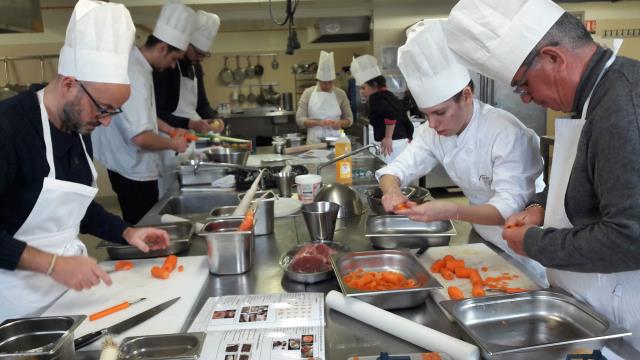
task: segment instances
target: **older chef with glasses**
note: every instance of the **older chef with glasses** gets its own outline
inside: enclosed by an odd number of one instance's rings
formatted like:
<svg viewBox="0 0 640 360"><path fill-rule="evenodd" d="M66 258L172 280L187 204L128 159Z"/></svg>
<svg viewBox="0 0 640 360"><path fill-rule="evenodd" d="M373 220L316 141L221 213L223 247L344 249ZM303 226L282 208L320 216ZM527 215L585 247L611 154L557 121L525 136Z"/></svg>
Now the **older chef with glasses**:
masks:
<svg viewBox="0 0 640 360"><path fill-rule="evenodd" d="M386 211L393 211L395 206L408 200L399 190L432 170L437 164L441 164L454 183L461 188L469 201L468 206L448 201L435 200L403 210L395 211L418 221L459 220L471 222L475 231L484 239L501 248L526 266L542 285L546 284L544 269L536 262L514 253L501 237L502 226L508 217L523 209L534 193L544 188L542 177L543 162L539 150L539 139L533 131L525 127L516 117L505 111L491 106L473 98L473 85L468 70L457 62L455 56L448 50L444 34L446 20L424 20L409 28L407 41L399 50L398 65L419 108L426 115L428 122L417 128L412 141L394 161L375 173L384 193L382 200Z"/></svg>
<svg viewBox="0 0 640 360"><path fill-rule="evenodd" d="M35 85L28 90L0 103L0 151L3 155L0 170L0 322L8 318L38 315L69 288L77 290L87 289L102 282L112 284L109 275L97 265L96 260L86 256L86 247L78 238L78 233L87 233L115 242L132 244L145 251L167 247L169 238L165 231L149 228L133 228L118 217L107 212L93 200L96 194L96 172L91 157L92 149L89 134L98 126L108 126L130 94L127 61L135 31L129 12L123 5L85 0L80 0L75 6L67 29L65 43L60 53L58 74L47 86Z"/></svg>
<svg viewBox="0 0 640 360"><path fill-rule="evenodd" d="M458 54L469 67L497 80L513 85L524 103L534 102L549 109L576 114L573 118L557 119L555 123L555 140L548 192L536 194L526 211L512 215L503 234L512 249L547 266L549 282L588 303L611 320L633 332L630 343L640 351L640 190L640 167L637 162L640 155L640 62L616 55L620 44L615 42L612 50L604 48L595 43L581 21L550 0L512 0L507 7L490 0L460 0L449 16L448 42L451 49Z"/></svg>

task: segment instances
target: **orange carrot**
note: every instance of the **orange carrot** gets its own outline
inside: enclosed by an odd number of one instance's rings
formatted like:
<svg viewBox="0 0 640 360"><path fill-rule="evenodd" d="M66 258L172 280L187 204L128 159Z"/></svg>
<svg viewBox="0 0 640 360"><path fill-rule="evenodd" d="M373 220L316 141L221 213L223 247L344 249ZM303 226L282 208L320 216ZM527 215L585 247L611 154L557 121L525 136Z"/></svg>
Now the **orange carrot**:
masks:
<svg viewBox="0 0 640 360"><path fill-rule="evenodd" d="M457 268L460 267L464 268L465 267L465 263L464 260L453 260L451 261L446 261L446 268L450 270L450 271L454 271L456 267Z"/></svg>
<svg viewBox="0 0 640 360"><path fill-rule="evenodd" d="M442 268L440 273L444 279L448 280L452 280L454 279L454 275L453 272L446 268Z"/></svg>
<svg viewBox="0 0 640 360"><path fill-rule="evenodd" d="M473 269L462 267L458 267L454 269L454 274L455 272L456 277L461 278L469 278L471 273Z"/></svg>
<svg viewBox="0 0 640 360"><path fill-rule="evenodd" d="M454 286L450 286L449 288L448 286L448 293L450 297L450 299L455 300L459 300L464 298L464 293L458 287Z"/></svg>
<svg viewBox="0 0 640 360"><path fill-rule="evenodd" d="M169 255L165 260L162 266L162 268L166 270L170 273L170 272L174 271L177 265L177 260L178 260L177 256L173 255Z"/></svg>
<svg viewBox="0 0 640 360"><path fill-rule="evenodd" d="M430 268L433 273L439 273L441 269L445 266L445 264L444 260L440 259L438 260L437 260L432 264L431 268Z"/></svg>
<svg viewBox="0 0 640 360"><path fill-rule="evenodd" d="M250 231L253 227L254 217L254 213L251 211L247 211L243 220L238 229L240 231Z"/></svg>
<svg viewBox="0 0 640 360"><path fill-rule="evenodd" d="M403 203L401 203L394 206L393 210L396 211L409 209L409 206L407 202Z"/></svg>
<svg viewBox="0 0 640 360"><path fill-rule="evenodd" d="M488 271L488 267L486 266L484 266L481 268L482 272L487 272Z"/></svg>
<svg viewBox="0 0 640 360"><path fill-rule="evenodd" d="M168 279L170 275L170 272L165 269L161 267L155 266L153 266L151 270L151 275L156 278L161 279Z"/></svg>
<svg viewBox="0 0 640 360"><path fill-rule="evenodd" d="M448 261L455 260L455 259L452 255L448 254L444 256L442 260L446 262L445 263Z"/></svg>
<svg viewBox="0 0 640 360"><path fill-rule="evenodd" d="M432 352L428 353L422 353L421 356L421 360L442 360L442 359L439 353L435 352Z"/></svg>
<svg viewBox="0 0 640 360"><path fill-rule="evenodd" d="M178 268L178 272L183 272L184 270L184 266L182 265L181 264Z"/></svg>
<svg viewBox="0 0 640 360"><path fill-rule="evenodd" d="M484 289L480 286L476 286L472 287L472 296L475 297L483 297L486 295Z"/></svg>
<svg viewBox="0 0 640 360"><path fill-rule="evenodd" d="M482 278L477 271L478 270L472 269L469 278L472 284L472 286L481 287L483 284L483 280Z"/></svg>
<svg viewBox="0 0 640 360"><path fill-rule="evenodd" d="M125 260L120 260L115 263L114 267L116 271L127 271L133 269L134 265L131 261Z"/></svg>

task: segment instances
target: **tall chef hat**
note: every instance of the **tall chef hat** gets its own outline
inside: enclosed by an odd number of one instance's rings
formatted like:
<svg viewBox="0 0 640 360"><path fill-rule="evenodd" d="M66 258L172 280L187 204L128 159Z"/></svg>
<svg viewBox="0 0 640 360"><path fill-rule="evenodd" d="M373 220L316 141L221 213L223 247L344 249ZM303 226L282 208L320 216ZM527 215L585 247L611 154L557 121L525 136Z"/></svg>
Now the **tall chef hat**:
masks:
<svg viewBox="0 0 640 360"><path fill-rule="evenodd" d="M372 79L382 74L377 64L377 59L370 55L362 55L358 57L353 59L350 66L350 70L355 79L356 85L359 86Z"/></svg>
<svg viewBox="0 0 640 360"><path fill-rule="evenodd" d="M186 6L180 0L169 0L162 8L154 29L153 35L159 39L183 51L188 47L194 27L195 19L196 21L195 13L192 9Z"/></svg>
<svg viewBox="0 0 640 360"><path fill-rule="evenodd" d="M135 34L135 28L129 12L124 5L99 1L79 0L74 7L66 32L65 42L59 54L58 74L66 76L72 76L78 80L105 83L129 84L128 71L128 60Z"/></svg>
<svg viewBox="0 0 640 360"><path fill-rule="evenodd" d="M398 66L406 79L409 88L419 108L428 108L439 104L447 100L462 90L470 82L470 76L468 70L458 62L455 55L448 49L444 33L446 25L446 20L436 20L429 22L423 20L410 28L407 32L408 38L405 44L398 49Z"/></svg>
<svg viewBox="0 0 640 360"><path fill-rule="evenodd" d="M460 0L454 7L449 16L449 22L446 34L449 46L462 60L467 67L496 80L511 84L513 77L527 56L536 45L564 12L562 8L549 0L513 0L505 1L483 0Z"/></svg>
<svg viewBox="0 0 640 360"><path fill-rule="evenodd" d="M209 52L220 27L220 18L215 14L205 12L201 10L197 10L197 23L191 37L191 44L200 50L205 52Z"/></svg>
<svg viewBox="0 0 640 360"><path fill-rule="evenodd" d="M336 79L334 60L334 56L333 52L321 51L319 56L318 67L316 75L316 79L323 81L330 81Z"/></svg>

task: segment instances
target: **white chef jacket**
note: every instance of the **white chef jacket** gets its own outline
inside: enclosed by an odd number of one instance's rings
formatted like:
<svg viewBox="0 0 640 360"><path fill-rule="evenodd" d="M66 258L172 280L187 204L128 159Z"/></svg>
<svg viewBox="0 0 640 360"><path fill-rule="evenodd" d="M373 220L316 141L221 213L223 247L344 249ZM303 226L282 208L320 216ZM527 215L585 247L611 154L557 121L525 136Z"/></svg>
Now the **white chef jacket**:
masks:
<svg viewBox="0 0 640 360"><path fill-rule="evenodd" d="M128 72L131 86L131 97L122 105L123 112L113 117L111 124L107 127L99 127L92 134L92 139L95 158L99 161L108 169L114 171L131 180L138 181L150 181L158 179L160 166L159 152L143 150L133 143L132 139L141 133L147 131L158 133L154 90L153 86L152 67L144 57L138 48L134 46L130 52Z"/></svg>
<svg viewBox="0 0 640 360"><path fill-rule="evenodd" d="M461 134L448 137L441 136L426 123L417 128L412 141L402 153L391 163L375 172L378 180L385 174L391 174L399 178L403 186L407 185L426 174L440 162L453 182L460 187L473 205L489 204L494 206L505 219L516 212L521 211L533 194L544 189L544 183L542 177L543 162L539 149L539 138L532 130L527 128L512 114L474 99L472 119Z"/></svg>

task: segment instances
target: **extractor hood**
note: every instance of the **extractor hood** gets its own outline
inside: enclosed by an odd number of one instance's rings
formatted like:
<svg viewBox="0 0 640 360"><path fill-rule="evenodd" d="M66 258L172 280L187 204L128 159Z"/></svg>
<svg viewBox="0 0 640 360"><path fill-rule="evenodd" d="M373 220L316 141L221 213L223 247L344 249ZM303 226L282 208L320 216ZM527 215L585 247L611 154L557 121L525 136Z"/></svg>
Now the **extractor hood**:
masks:
<svg viewBox="0 0 640 360"><path fill-rule="evenodd" d="M40 0L0 0L0 24L0 33L43 32L43 27L42 16L40 6Z"/></svg>
<svg viewBox="0 0 640 360"><path fill-rule="evenodd" d="M350 42L359 41L370 41L370 17L366 16L359 16L357 17L342 17L320 18L314 26L308 28L309 39L311 43Z"/></svg>

